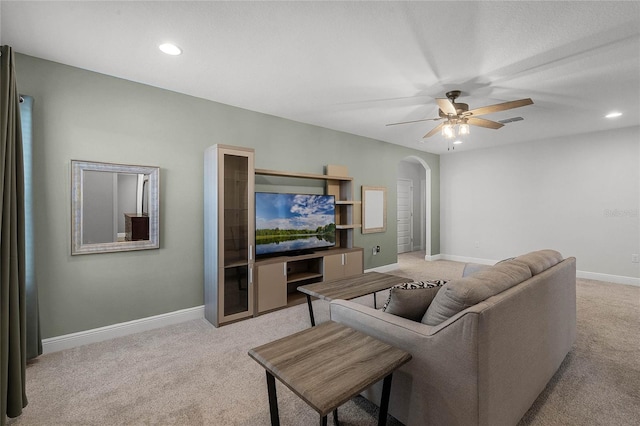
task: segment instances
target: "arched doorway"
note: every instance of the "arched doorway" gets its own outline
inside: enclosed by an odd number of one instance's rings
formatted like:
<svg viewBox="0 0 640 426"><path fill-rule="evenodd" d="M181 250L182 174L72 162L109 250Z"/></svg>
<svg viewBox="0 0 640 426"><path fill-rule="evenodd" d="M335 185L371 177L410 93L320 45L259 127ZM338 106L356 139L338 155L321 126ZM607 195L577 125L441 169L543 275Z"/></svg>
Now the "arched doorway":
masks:
<svg viewBox="0 0 640 426"><path fill-rule="evenodd" d="M397 213L398 253L409 251L425 251L425 257L431 257L431 170L428 164L421 158L414 156L409 156L399 162L397 168Z"/></svg>

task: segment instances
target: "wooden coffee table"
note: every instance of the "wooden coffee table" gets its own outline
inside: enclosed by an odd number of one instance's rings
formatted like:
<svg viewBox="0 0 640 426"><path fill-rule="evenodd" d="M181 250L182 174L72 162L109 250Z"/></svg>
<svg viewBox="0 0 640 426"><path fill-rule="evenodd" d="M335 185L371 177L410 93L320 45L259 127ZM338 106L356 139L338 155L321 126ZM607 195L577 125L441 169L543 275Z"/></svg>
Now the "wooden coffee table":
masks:
<svg viewBox="0 0 640 426"><path fill-rule="evenodd" d="M265 368L272 425L279 425L279 418L275 382L275 377L320 414L320 425L326 425L328 413L333 412L337 424L337 408L375 383L384 379L379 415L378 424L385 425L387 416L390 391L393 371L411 359L411 354L339 323L330 321L250 350L249 355Z"/></svg>
<svg viewBox="0 0 640 426"><path fill-rule="evenodd" d="M298 290L306 295L309 310L311 325L315 327L315 322L311 298L311 296L331 302L330 301L336 299L348 300L373 293L374 295L374 307L376 307L375 293L389 288L396 284L413 281L407 278L376 272L369 272L361 275L330 281L311 284L298 287Z"/></svg>

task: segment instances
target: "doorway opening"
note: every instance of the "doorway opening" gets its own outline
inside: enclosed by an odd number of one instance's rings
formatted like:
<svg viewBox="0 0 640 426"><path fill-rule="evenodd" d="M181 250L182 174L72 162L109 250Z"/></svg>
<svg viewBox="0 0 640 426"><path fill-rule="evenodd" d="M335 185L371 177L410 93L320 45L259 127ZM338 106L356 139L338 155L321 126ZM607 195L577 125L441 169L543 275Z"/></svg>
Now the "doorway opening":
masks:
<svg viewBox="0 0 640 426"><path fill-rule="evenodd" d="M407 252L422 251L426 259L431 256L431 170L428 164L421 158L414 156L409 156L399 162L397 168L397 218L398 254Z"/></svg>

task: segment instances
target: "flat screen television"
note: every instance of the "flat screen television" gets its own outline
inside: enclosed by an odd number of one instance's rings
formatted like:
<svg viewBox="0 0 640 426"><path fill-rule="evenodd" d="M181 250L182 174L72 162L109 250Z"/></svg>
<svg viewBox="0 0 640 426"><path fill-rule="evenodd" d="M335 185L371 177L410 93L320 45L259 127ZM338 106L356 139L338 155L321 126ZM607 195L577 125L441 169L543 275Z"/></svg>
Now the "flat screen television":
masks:
<svg viewBox="0 0 640 426"><path fill-rule="evenodd" d="M335 246L336 233L335 216L335 196L319 195L255 192L256 225L256 256L265 256L293 252L303 252Z"/></svg>

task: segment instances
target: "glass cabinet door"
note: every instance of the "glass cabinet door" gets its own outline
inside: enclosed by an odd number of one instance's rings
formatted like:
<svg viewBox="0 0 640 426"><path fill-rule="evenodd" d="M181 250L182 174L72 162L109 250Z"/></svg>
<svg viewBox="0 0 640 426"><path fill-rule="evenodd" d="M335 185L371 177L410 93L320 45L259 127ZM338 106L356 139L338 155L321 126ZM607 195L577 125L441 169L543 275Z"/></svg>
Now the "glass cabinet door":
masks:
<svg viewBox="0 0 640 426"><path fill-rule="evenodd" d="M224 315L225 317L249 311L249 298L248 265L243 266L224 267Z"/></svg>
<svg viewBox="0 0 640 426"><path fill-rule="evenodd" d="M248 251L248 158L232 155L223 155L224 166L224 219L224 259L225 267L233 266L238 263L248 263Z"/></svg>
<svg viewBox="0 0 640 426"><path fill-rule="evenodd" d="M237 320L252 316L254 312L254 290L253 280L255 232L254 205L254 149L217 144L206 148L204 156L204 286L205 318L216 327Z"/></svg>
<svg viewBox="0 0 640 426"><path fill-rule="evenodd" d="M245 155L233 155L229 153L224 153L221 158L224 177L221 191L223 211L223 220L221 224L222 242L223 266L220 270L220 282L222 286L222 317L238 315L243 313L252 314L253 310L253 302L251 282L253 255L253 223L250 223L250 216L249 212L253 202L253 186L250 177L250 164L249 157Z"/></svg>

